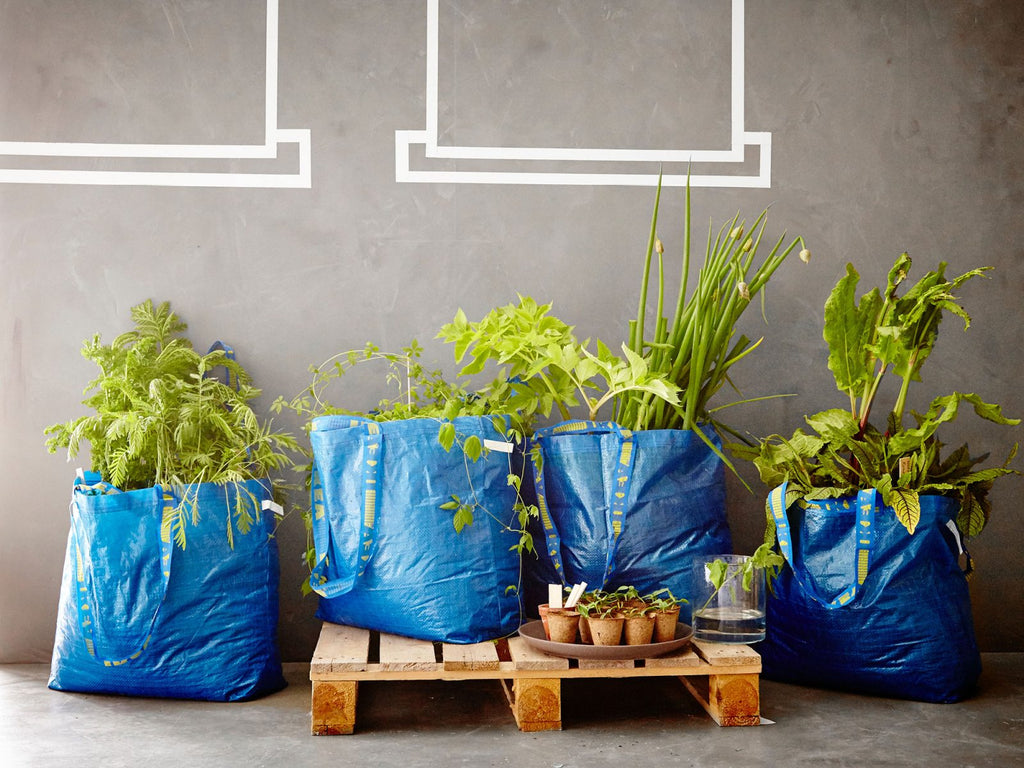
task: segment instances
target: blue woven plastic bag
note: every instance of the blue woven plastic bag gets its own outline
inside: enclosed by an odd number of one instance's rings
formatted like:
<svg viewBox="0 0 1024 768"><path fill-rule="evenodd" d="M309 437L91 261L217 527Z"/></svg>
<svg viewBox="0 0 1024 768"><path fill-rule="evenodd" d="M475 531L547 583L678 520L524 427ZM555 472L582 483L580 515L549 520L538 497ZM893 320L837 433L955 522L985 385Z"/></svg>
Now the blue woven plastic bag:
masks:
<svg viewBox="0 0 1024 768"><path fill-rule="evenodd" d="M971 694L980 675L981 663L974 633L968 587L957 560L960 544L954 521L958 506L955 500L939 496L921 496L921 518L913 534L909 534L892 509L879 503L875 489L862 490L857 497L793 505L786 513L784 484L772 492L769 501L776 523L779 544L787 563L768 598L767 639L757 647L763 658L764 675L770 679L890 697L935 702L955 702Z"/></svg>
<svg viewBox="0 0 1024 768"><path fill-rule="evenodd" d="M528 571L528 598L532 603L547 602L546 583L587 583L590 589L632 585L643 593L666 587L678 597L688 596L693 562L698 555L731 553L732 545L725 513L725 480L722 460L693 432L684 430L653 430L630 432L613 423L568 422L538 431L533 438L541 451L543 471L534 477L541 517L535 536L539 559L525 558Z"/></svg>
<svg viewBox="0 0 1024 768"><path fill-rule="evenodd" d="M512 633L521 624L518 590L519 555L510 549L519 539L505 527L516 525L515 490L508 485L509 456L501 450L489 450L475 462L469 461L458 445L446 452L438 440L439 422L430 418L379 423L349 416L325 416L313 420L310 436L314 456L313 483L313 529L317 560L309 585L321 596L317 616L323 620L433 641L473 644ZM461 442L472 436L497 448L511 448L489 417L459 417L453 423ZM467 503L478 503L473 523L455 531L452 511L440 508L455 496Z"/></svg>
<svg viewBox="0 0 1024 768"><path fill-rule="evenodd" d="M164 516L180 502L170 487L119 492L90 474L75 486L71 508L71 523L61 589L49 687L58 690L221 701L247 700L285 687L277 642L279 567L272 512L263 512L263 502L271 498L268 484L248 480L240 486L207 484L188 486L189 500L195 495L199 517L197 525L188 524L185 549L174 544ZM231 548L226 533L238 493L251 507L255 522L246 534L235 531Z"/></svg>

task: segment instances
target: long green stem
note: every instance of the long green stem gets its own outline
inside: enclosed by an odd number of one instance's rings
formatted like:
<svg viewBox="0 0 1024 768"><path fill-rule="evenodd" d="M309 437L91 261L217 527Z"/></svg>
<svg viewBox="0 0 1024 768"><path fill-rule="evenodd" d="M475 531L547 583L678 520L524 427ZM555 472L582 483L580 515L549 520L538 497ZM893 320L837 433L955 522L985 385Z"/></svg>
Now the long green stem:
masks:
<svg viewBox="0 0 1024 768"><path fill-rule="evenodd" d="M910 383L912 378L912 374L916 365L917 355L916 351L911 355L907 371L902 376L902 381L900 389L894 409L897 426L902 424L902 418L905 406Z"/></svg>
<svg viewBox="0 0 1024 768"><path fill-rule="evenodd" d="M657 237L656 230L662 184L662 178L659 173L654 210L652 215L649 238L645 259L636 324L633 329L633 337L630 341L630 348L638 354L643 354L643 347L647 297L651 263Z"/></svg>

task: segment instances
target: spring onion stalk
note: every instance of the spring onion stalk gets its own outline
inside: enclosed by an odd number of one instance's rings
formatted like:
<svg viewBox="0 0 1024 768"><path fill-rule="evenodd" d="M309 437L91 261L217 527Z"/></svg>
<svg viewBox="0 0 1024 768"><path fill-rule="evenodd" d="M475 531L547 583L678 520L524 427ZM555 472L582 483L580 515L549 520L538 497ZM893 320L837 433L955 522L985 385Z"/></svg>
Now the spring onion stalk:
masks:
<svg viewBox="0 0 1024 768"><path fill-rule="evenodd" d="M767 223L767 210L763 211L748 230L738 214L716 231L710 223L705 252L694 286L690 287L691 247L691 191L688 183L686 189L681 278L671 323L665 316L665 276L664 249L656 233L662 181L660 177L644 263L637 318L630 322L630 348L647 359L651 370L665 377L680 389L680 405L673 406L645 391L630 391L616 398L615 416L623 426L634 430L676 428L695 430L710 444L698 425L711 420L708 401L729 380L729 369L758 347L762 339L751 342L745 335L735 339L735 329L741 315L797 245L808 255L801 237L785 245L786 235L781 236L760 264L755 264ZM653 331L648 339L648 304L654 303ZM657 257L657 294L652 298L652 268Z"/></svg>

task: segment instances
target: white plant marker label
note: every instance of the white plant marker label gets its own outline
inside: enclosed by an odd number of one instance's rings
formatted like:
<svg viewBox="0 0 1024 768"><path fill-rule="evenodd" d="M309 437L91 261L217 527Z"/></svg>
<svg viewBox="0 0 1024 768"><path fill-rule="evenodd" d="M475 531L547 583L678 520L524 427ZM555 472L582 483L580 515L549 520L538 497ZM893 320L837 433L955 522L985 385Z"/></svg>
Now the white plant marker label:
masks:
<svg viewBox="0 0 1024 768"><path fill-rule="evenodd" d="M562 588L560 584L549 584L548 587L549 596L548 600L550 609L562 609Z"/></svg>
<svg viewBox="0 0 1024 768"><path fill-rule="evenodd" d="M582 582L573 586L568 598L567 599L565 605L566 608L574 608L582 595L587 586L587 582Z"/></svg>

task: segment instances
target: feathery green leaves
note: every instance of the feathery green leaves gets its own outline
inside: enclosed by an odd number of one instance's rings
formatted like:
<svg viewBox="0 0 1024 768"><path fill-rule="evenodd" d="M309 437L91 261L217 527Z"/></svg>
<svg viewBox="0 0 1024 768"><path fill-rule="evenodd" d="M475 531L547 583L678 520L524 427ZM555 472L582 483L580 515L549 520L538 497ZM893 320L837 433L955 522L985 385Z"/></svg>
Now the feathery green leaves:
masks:
<svg viewBox="0 0 1024 768"><path fill-rule="evenodd" d="M135 328L116 337L108 347L97 335L85 343L82 354L100 368L100 374L86 387L84 403L93 413L46 428L47 446L51 454L64 447L72 458L80 451L83 441L89 442L93 469L122 491L167 484L181 488L181 500L171 526L176 543L185 546L188 523L201 514L187 488L201 482L240 483L248 479L266 479L271 472L293 466L289 454L299 450L295 437L264 424L249 404L260 395L244 368L220 349L200 355L184 335L187 327L164 302L155 306L150 299L130 309ZM256 517L255 501L241 491L227 524L229 540L235 530L246 534ZM223 370L230 385L213 376Z"/></svg>

